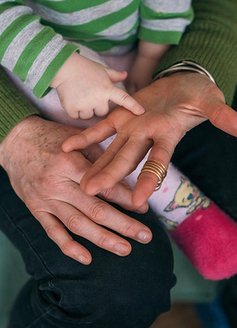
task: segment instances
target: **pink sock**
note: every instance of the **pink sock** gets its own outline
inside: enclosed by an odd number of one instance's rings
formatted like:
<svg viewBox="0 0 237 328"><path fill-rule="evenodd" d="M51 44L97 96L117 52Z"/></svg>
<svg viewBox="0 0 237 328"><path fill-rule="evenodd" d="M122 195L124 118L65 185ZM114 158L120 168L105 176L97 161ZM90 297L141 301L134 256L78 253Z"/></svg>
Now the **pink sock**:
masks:
<svg viewBox="0 0 237 328"><path fill-rule="evenodd" d="M199 208L185 220L174 230L170 233L173 239L198 271L207 279L214 280L219 280L228 278L237 273L237 226L235 222L218 207L212 202L207 209Z"/></svg>
<svg viewBox="0 0 237 328"><path fill-rule="evenodd" d="M167 176L163 182L160 190L152 194L148 201L149 205L170 233L173 239L198 271L202 274L204 278L212 280L219 280L228 278L237 273L237 224L207 197L185 176L170 163L168 170ZM134 171L128 178L129 182L133 185L137 176ZM138 165L137 173L139 173L144 161Z"/></svg>

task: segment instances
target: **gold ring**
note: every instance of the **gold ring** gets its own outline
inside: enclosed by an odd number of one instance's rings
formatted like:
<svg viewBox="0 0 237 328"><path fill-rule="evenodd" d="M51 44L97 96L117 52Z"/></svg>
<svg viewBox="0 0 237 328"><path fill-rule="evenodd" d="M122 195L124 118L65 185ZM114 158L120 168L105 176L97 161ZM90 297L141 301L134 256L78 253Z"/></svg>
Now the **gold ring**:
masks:
<svg viewBox="0 0 237 328"><path fill-rule="evenodd" d="M158 179L158 182L156 188L153 190L155 191L159 190L161 186L163 181L167 174L167 170L165 166L160 162L156 160L152 159L146 161L138 177L138 179L143 172L149 172L155 174Z"/></svg>

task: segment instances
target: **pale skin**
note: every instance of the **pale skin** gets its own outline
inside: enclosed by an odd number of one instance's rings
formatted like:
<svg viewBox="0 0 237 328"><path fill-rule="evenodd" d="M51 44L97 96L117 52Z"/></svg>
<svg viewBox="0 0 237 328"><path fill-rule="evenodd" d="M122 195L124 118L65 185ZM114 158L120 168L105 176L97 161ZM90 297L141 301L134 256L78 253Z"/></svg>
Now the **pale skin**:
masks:
<svg viewBox="0 0 237 328"><path fill-rule="evenodd" d="M113 188L99 194L100 198L87 196L80 190L80 179L90 167L92 162L102 153L99 146L90 147L83 153L75 151L69 154L63 153L61 147L64 140L78 132L78 129L68 126L44 120L37 116L30 116L17 124L5 138L0 145L0 164L7 172L14 190L26 205L33 215L40 223L48 235L60 248L64 254L86 265L90 264L92 257L88 250L74 240L67 232L66 227L75 234L82 236L102 248L121 256L127 256L131 251L131 245L127 240L107 230L106 227L120 234L142 243L148 243L152 237L151 231L143 224L120 212L103 200L105 200L119 204L126 209L143 213L147 211L147 204L138 209L131 204L131 191L125 183L119 183Z"/></svg>
<svg viewBox="0 0 237 328"><path fill-rule="evenodd" d="M86 58L78 53L74 53L70 57L60 69L51 83L50 86L56 89L62 106L71 118L75 118L88 119L95 115L100 117L106 115L109 110L109 101L111 101L118 105L122 106L137 115L144 113L144 108L133 98L125 91L115 86L114 83L123 81L127 77L127 73L125 71L121 72L105 67L98 63Z"/></svg>
<svg viewBox="0 0 237 328"><path fill-rule="evenodd" d="M199 124L209 119L213 125L231 135L237 137L237 113L225 104L225 98L221 91L209 78L198 73L185 72L174 74L156 81L133 95L146 109L146 113L140 116L136 116L122 108L115 109L107 118L77 135L71 137L63 143L63 151L69 152L75 149L85 149L91 144L98 143L117 132L117 136L101 157L94 163L81 180L81 189L88 195L94 195L104 189L110 188L135 169L138 164L151 147L149 159L154 159L159 161L167 167L176 146L187 132ZM144 172L140 176L133 190L132 199L134 206L142 206L153 192L158 181L157 177L149 172Z"/></svg>

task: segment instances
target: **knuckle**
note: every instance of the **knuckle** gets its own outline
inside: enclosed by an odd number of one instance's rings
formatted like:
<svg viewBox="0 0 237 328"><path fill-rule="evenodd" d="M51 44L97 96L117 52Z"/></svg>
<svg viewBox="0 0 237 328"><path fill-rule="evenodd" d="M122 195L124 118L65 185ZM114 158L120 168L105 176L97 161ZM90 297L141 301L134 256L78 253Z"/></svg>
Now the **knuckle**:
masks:
<svg viewBox="0 0 237 328"><path fill-rule="evenodd" d="M118 153L120 154L117 154L116 159L117 162L122 164L126 163L126 168L129 169L136 167L137 163L137 162L136 158L131 158L128 156L124 156L126 155L122 153ZM113 173L111 173L112 178L113 177Z"/></svg>
<svg viewBox="0 0 237 328"><path fill-rule="evenodd" d="M159 143L158 145L159 149L159 153L163 154L163 156L171 158L170 157L172 156L174 149L176 145L176 142L169 140L165 139L167 138L162 138Z"/></svg>
<svg viewBox="0 0 237 328"><path fill-rule="evenodd" d="M101 193L104 198L108 200L113 200L116 196L116 192L114 188L108 188L110 189L103 190Z"/></svg>
<svg viewBox="0 0 237 328"><path fill-rule="evenodd" d="M53 190L55 194L61 193L66 191L64 189L64 184L63 184L55 177L56 178L51 177L47 177L43 182L42 180L42 187L41 194L42 196L45 200L50 198L50 194L52 190Z"/></svg>
<svg viewBox="0 0 237 328"><path fill-rule="evenodd" d="M77 216L79 215L72 214L74 215L70 215L67 219L67 226L69 230L75 233L82 232L84 228L83 225L84 225L82 219L81 221L79 217Z"/></svg>
<svg viewBox="0 0 237 328"><path fill-rule="evenodd" d="M137 231L137 230L134 225L135 224L131 223L125 222L123 226L121 226L120 230L121 228L120 233L124 236L131 236L131 237L136 235Z"/></svg>
<svg viewBox="0 0 237 328"><path fill-rule="evenodd" d="M57 237L59 232L57 227L54 225L50 225L46 227L45 226L46 235L47 233L48 237L54 241L55 241Z"/></svg>
<svg viewBox="0 0 237 328"><path fill-rule="evenodd" d="M77 106L74 105L76 104L69 103L65 104L65 105L64 107L63 103L61 103L62 106L71 118L78 118L80 110L81 109Z"/></svg>
<svg viewBox="0 0 237 328"><path fill-rule="evenodd" d="M63 244L60 248L63 254L67 256L72 257L73 254L72 253L71 244L70 246L71 242L72 241L68 242L67 242Z"/></svg>
<svg viewBox="0 0 237 328"><path fill-rule="evenodd" d="M42 189L45 190L50 190L55 188L57 184L56 178L53 176L49 174L50 175L43 175L42 178Z"/></svg>
<svg viewBox="0 0 237 328"><path fill-rule="evenodd" d="M96 203L98 204L93 204L93 205L90 210L90 213L92 218L94 222L98 223L102 223L104 221L106 214L106 204L102 203Z"/></svg>
<svg viewBox="0 0 237 328"><path fill-rule="evenodd" d="M40 206L38 202L34 198L26 198L24 201L24 202L26 206L30 211L35 218L39 217L38 216L39 211L40 213L39 208Z"/></svg>
<svg viewBox="0 0 237 328"><path fill-rule="evenodd" d="M212 122L214 126L218 126L220 122L224 121L223 120L223 117L225 117L226 107L224 104L220 106L213 112L211 119Z"/></svg>
<svg viewBox="0 0 237 328"><path fill-rule="evenodd" d="M106 247L108 244L109 240L107 236L103 234L99 236L96 244L101 248L106 248Z"/></svg>
<svg viewBox="0 0 237 328"><path fill-rule="evenodd" d="M129 97L130 98L129 94L125 92L123 92L123 95L122 93L121 98L122 102L126 101Z"/></svg>
<svg viewBox="0 0 237 328"><path fill-rule="evenodd" d="M100 134L102 132L100 126L96 124L95 124L89 128L92 130L90 131L97 135L97 133Z"/></svg>

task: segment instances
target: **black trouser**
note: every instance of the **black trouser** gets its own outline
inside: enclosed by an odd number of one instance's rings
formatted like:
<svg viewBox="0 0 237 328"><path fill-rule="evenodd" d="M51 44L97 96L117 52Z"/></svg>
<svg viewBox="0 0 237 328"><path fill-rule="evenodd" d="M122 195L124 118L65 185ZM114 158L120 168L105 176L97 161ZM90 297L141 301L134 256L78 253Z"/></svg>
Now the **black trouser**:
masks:
<svg viewBox="0 0 237 328"><path fill-rule="evenodd" d="M181 171L189 177L192 182L196 184L199 188L228 214L232 218L237 222L237 138L231 136L214 127L209 121L207 121L188 132L178 145L173 156L172 161ZM237 111L237 92L236 94L235 100L232 106Z"/></svg>
<svg viewBox="0 0 237 328"><path fill-rule="evenodd" d="M87 247L93 255L92 265L84 266L63 255L56 245L50 241L38 222L34 219L21 201L15 195L2 171L1 170L0 222L1 228L21 252L26 265L27 270L33 277L23 289L16 302L12 313L10 327L25 328L35 327L40 328L63 327L133 328L148 328L158 315L169 308L169 292L174 282L174 278L172 274L172 256L169 242L166 235L154 215L150 211L145 215L132 215L137 219L141 220L152 229L154 237L150 244L142 245L132 241L133 252L127 257L122 258L98 248L89 242L77 236L73 237ZM237 139L230 136L213 127L209 122L205 122L188 133L177 147L172 160L204 193L212 199L235 220L237 220L237 198L236 194L237 186L236 172L237 160Z"/></svg>
<svg viewBox="0 0 237 328"><path fill-rule="evenodd" d="M222 132L214 127L208 122L207 122L189 132L177 147L173 157L173 161L193 182L197 184L204 193L211 198L228 214L237 222L237 138L232 137ZM232 328L237 328L237 274L228 281L222 297L225 310ZM232 107L237 111L237 91Z"/></svg>
<svg viewBox="0 0 237 328"><path fill-rule="evenodd" d="M56 245L50 240L41 226L34 218L12 189L4 171L0 168L0 227L3 231L21 252L27 271L32 277L22 290L15 303L11 316L9 328L49 328L53 327L72 328L84 327L101 328L148 328L159 314L170 309L170 289L174 284L172 251L167 235L155 216L150 211L145 215L129 214L148 225L153 232L153 240L146 246L130 240L133 250L129 256L122 258L101 249L80 237L73 235L74 239L89 249L93 257L92 265L85 266L64 255Z"/></svg>

